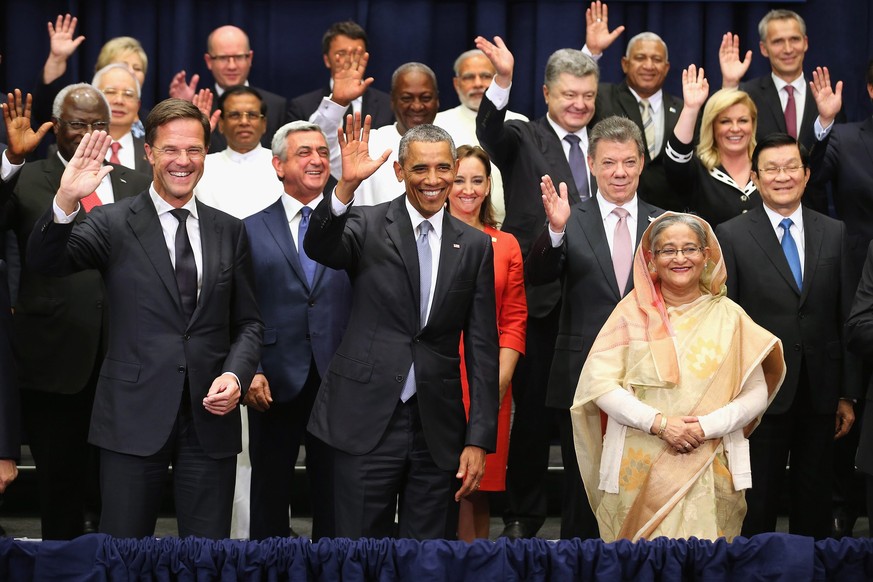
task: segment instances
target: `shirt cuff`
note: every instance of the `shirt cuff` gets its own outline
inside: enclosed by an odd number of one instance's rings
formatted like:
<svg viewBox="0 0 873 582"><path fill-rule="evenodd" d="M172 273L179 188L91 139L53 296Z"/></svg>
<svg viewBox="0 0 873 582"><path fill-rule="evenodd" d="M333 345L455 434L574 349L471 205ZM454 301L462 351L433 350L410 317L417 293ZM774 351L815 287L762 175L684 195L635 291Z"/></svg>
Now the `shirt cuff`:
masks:
<svg viewBox="0 0 873 582"><path fill-rule="evenodd" d="M494 104L496 109L501 110L507 108L511 87L505 88L498 86L496 82L492 82L485 93L486 97Z"/></svg>
<svg viewBox="0 0 873 582"><path fill-rule="evenodd" d="M25 162L18 164L14 164L9 161L7 155L7 149L3 153L2 159L0 159L0 180L6 182L18 172L23 166Z"/></svg>
<svg viewBox="0 0 873 582"><path fill-rule="evenodd" d="M826 128L822 127L819 116L814 120L814 133L817 141L823 141L829 134L834 125L835 122L832 121L830 125Z"/></svg>
<svg viewBox="0 0 873 582"><path fill-rule="evenodd" d="M562 245L565 235L565 228L561 233L556 233L552 230L550 224L548 227L548 231L552 247L555 248L559 247Z"/></svg>
<svg viewBox="0 0 873 582"><path fill-rule="evenodd" d="M596 55L592 53L589 47L588 47L586 43L581 50L582 53L592 58L595 62L596 64L601 59L602 55L602 53Z"/></svg>
<svg viewBox="0 0 873 582"><path fill-rule="evenodd" d="M338 126L342 124L344 114L347 110L349 106L343 106L333 101L328 97L324 97L321 102L317 110L310 116L309 121L313 123L323 122L327 121Z"/></svg>
<svg viewBox="0 0 873 582"><path fill-rule="evenodd" d="M331 194L331 210L334 216L341 216L345 214L354 201L354 197L350 200L348 204L344 204L338 200L335 194L336 187Z"/></svg>
<svg viewBox="0 0 873 582"><path fill-rule="evenodd" d="M75 219L81 207L81 205L77 203L77 208L70 214L68 215L58 206L55 195L52 206L53 210L54 222L60 224L69 224Z"/></svg>

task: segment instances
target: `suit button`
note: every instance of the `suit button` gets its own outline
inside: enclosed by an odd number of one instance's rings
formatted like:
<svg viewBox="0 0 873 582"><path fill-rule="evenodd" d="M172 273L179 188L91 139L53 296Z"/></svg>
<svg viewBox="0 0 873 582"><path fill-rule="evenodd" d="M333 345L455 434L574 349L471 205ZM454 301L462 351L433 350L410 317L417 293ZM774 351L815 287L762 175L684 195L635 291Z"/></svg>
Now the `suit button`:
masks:
<svg viewBox="0 0 873 582"><path fill-rule="evenodd" d="M103 301L101 300L100 300L96 302L96 306L98 309L102 309L103 305Z"/></svg>
<svg viewBox="0 0 873 582"><path fill-rule="evenodd" d="M745 209L741 211L743 212L741 213L746 213L749 211Z"/></svg>
<svg viewBox="0 0 873 582"><path fill-rule="evenodd" d="M796 351L801 351L801 345L799 344L794 344L793 348L795 352Z"/></svg>
<svg viewBox="0 0 873 582"><path fill-rule="evenodd" d="M305 334L305 340L309 340L311 339L311 335L309 333Z"/></svg>
<svg viewBox="0 0 873 582"><path fill-rule="evenodd" d="M315 305L315 301L309 301L308 304L309 307L314 307Z"/></svg>
<svg viewBox="0 0 873 582"><path fill-rule="evenodd" d="M403 381L403 376L399 375L396 375L395 377L395 381L399 382L398 383Z"/></svg>
<svg viewBox="0 0 873 582"><path fill-rule="evenodd" d="M177 370L180 373L185 373L185 367L180 365Z"/></svg>
<svg viewBox="0 0 873 582"><path fill-rule="evenodd" d="M748 201L748 195L742 195L741 198L742 201L744 202Z"/></svg>

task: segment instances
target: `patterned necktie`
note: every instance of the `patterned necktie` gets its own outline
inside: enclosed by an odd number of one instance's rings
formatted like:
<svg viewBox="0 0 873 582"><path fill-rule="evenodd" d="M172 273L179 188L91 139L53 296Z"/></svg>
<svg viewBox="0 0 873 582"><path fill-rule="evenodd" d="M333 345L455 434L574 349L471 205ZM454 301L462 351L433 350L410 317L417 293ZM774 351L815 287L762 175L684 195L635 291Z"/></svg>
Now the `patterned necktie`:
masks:
<svg viewBox="0 0 873 582"><path fill-rule="evenodd" d="M312 209L304 205L300 210L301 218L298 227L297 240L298 256L308 284L311 289L316 269L316 264L305 252L303 243L308 228L310 216Z"/></svg>
<svg viewBox="0 0 873 582"><path fill-rule="evenodd" d="M644 135L650 159L654 159L657 154L655 128L650 102L646 99L641 99L639 103L641 111L641 115L643 124Z"/></svg>
<svg viewBox="0 0 873 582"><path fill-rule="evenodd" d="M109 162L115 164L121 165L120 158L119 160L118 152L123 146L118 142L113 142L110 146L112 153L111 153Z"/></svg>
<svg viewBox="0 0 873 582"><path fill-rule="evenodd" d="M580 201L586 200L590 197L587 172L585 166L585 160L580 146L581 138L574 134L568 134L562 138L570 144L570 149L568 161L576 186Z"/></svg>
<svg viewBox="0 0 873 582"><path fill-rule="evenodd" d="M186 223L190 212L186 209L174 209L169 212L179 221L175 237L175 271L183 312L189 320L195 308L197 299L197 269L193 250L189 238Z"/></svg>
<svg viewBox="0 0 873 582"><path fill-rule="evenodd" d="M788 97L784 112L786 129L787 133L796 139L797 137L797 121L796 104L794 94L794 87L790 85L786 85L784 89L787 93Z"/></svg>
<svg viewBox="0 0 873 582"><path fill-rule="evenodd" d="M623 295L630 274L633 257L633 244L627 222L629 213L625 208L617 207L611 211L619 218L614 230L612 258L616 280L618 284L619 294Z"/></svg>
<svg viewBox="0 0 873 582"><path fill-rule="evenodd" d="M784 231L782 238L781 245L791 271L797 284L798 289L802 289L802 273L798 249L794 240L790 232L790 228L794 222L789 218L784 218L779 225Z"/></svg>
<svg viewBox="0 0 873 582"><path fill-rule="evenodd" d="M426 323L432 273L432 257L427 235L433 226L426 220L419 225L419 236L416 242L419 262L420 280L420 328L424 327ZM414 362L408 374L400 397L402 402L406 402L416 393Z"/></svg>

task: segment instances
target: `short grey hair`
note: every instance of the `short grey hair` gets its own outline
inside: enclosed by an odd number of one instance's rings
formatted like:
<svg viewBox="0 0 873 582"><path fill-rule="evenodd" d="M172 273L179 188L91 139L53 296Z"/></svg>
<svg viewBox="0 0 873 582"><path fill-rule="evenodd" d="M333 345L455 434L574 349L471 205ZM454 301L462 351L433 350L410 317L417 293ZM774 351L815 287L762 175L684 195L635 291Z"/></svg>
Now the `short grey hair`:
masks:
<svg viewBox="0 0 873 582"><path fill-rule="evenodd" d="M391 93L393 94L399 79L403 75L409 72L417 71L426 75L431 79L434 90L438 95L438 89L437 78L433 70L428 66L419 62L409 62L401 65L393 72L391 79Z"/></svg>
<svg viewBox="0 0 873 582"><path fill-rule="evenodd" d="M66 98L71 92L82 89L91 89L104 102L111 119L111 107L105 95L90 84L86 83L75 83L67 86L61 89L56 96L53 102L52 112L52 116L57 119L61 119L61 112L63 104Z"/></svg>
<svg viewBox="0 0 873 582"><path fill-rule="evenodd" d="M616 116L610 116L597 123L589 135L588 156L595 157L597 146L600 141L604 141L618 143L627 143L632 142L636 145L638 153L641 158L645 158L645 149L640 129L634 122L624 117Z"/></svg>
<svg viewBox="0 0 873 582"><path fill-rule="evenodd" d="M696 219L690 215L678 213L680 214L670 214L656 220L649 231L648 242L649 248L654 251L656 242L662 233L668 228L677 224L682 224L688 226L694 233L701 247L705 247L709 246L707 233L701 221Z"/></svg>
<svg viewBox="0 0 873 582"><path fill-rule="evenodd" d="M460 68L464 61L472 57L477 56L485 56L484 52L478 49L472 49L462 53L462 54L458 56L454 63L453 68L455 76L459 76Z"/></svg>
<svg viewBox="0 0 873 582"><path fill-rule="evenodd" d="M574 49L559 49L550 56L546 64L545 71L544 82L547 87L551 87L557 80L561 74L566 73L576 77L585 77L591 75L595 75L595 81L599 83L599 68L595 61L580 50Z"/></svg>
<svg viewBox="0 0 873 582"><path fill-rule="evenodd" d="M95 88L99 86L100 81L105 74L114 69L120 69L128 73L135 83L137 99L141 97L141 86L136 76L131 71L128 65L120 63L112 63L102 68L95 73L91 83Z"/></svg>
<svg viewBox="0 0 873 582"><path fill-rule="evenodd" d="M640 41L651 41L659 43L664 48L665 54L665 60L669 62L669 55L668 48L664 40L657 34L649 31L645 31L636 35L630 39L627 45L625 57L630 58L631 54L631 50L634 44Z"/></svg>
<svg viewBox="0 0 873 582"><path fill-rule="evenodd" d="M761 42L765 42L767 34L767 27L770 22L774 20L794 20L798 22L802 34L806 37L807 31L804 19L797 13L793 11L785 9L775 9L768 12L760 21L758 27L759 36Z"/></svg>
<svg viewBox="0 0 873 582"><path fill-rule="evenodd" d="M327 137L321 127L308 121L298 120L286 124L279 128L275 133L271 142L271 150L273 155L279 158L283 162L287 160L287 136L293 133L315 131L321 133L327 143Z"/></svg>
<svg viewBox="0 0 873 582"><path fill-rule="evenodd" d="M453 162L457 160L457 153L456 148L450 134L443 129L437 126L429 124L424 124L408 129L401 139L398 150L398 162L402 167L408 155L409 145L412 142L418 142L433 143L446 142L450 145L451 156Z"/></svg>

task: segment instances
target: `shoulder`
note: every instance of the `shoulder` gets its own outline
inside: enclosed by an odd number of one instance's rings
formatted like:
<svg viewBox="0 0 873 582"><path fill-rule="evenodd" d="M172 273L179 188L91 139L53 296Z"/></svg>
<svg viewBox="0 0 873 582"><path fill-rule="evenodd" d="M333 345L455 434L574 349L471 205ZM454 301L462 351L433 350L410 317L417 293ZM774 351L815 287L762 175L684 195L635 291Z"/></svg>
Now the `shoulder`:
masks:
<svg viewBox="0 0 873 582"><path fill-rule="evenodd" d="M271 103L275 104L280 103L284 105L288 100L282 96L259 87L253 87L261 96L264 101L268 103L268 110Z"/></svg>

